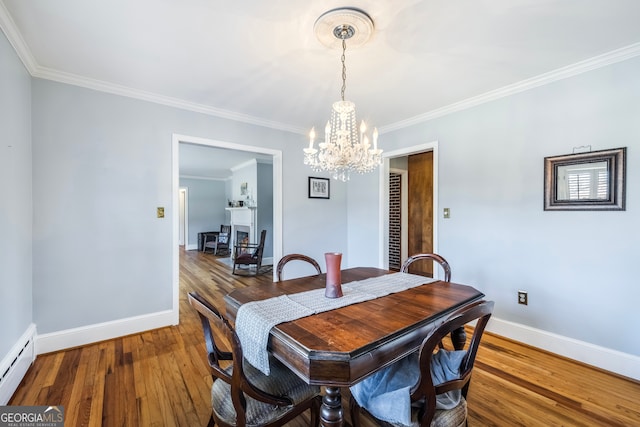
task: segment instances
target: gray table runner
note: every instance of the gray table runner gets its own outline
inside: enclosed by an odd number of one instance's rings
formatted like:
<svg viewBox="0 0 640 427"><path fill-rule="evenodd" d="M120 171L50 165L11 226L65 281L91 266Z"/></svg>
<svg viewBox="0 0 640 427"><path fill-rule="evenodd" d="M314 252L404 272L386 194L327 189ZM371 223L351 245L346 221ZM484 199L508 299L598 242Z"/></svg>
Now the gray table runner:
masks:
<svg viewBox="0 0 640 427"><path fill-rule="evenodd" d="M245 359L268 376L269 368L267 346L269 334L272 327L278 324L294 320L314 314L381 297L393 293L399 292L435 281L435 279L406 273L393 273L386 275L342 284L343 298L326 298L324 288L242 304L239 309L236 318L236 330L242 346Z"/></svg>

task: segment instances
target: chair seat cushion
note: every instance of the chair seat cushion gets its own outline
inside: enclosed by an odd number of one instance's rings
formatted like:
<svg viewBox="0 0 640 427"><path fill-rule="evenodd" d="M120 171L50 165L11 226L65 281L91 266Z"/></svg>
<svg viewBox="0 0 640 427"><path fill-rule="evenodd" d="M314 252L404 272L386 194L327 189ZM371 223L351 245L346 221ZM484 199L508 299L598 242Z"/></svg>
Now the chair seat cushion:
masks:
<svg viewBox="0 0 640 427"><path fill-rule="evenodd" d="M411 405L411 389L415 384L421 373L418 354L415 352L379 371L351 387L352 395L360 406L364 408L378 419L402 425L410 425L412 420ZM438 384L459 378L459 366L466 353L465 351L451 351L441 350L432 357L430 373L434 383ZM461 396L460 390L453 390L436 397L436 409L453 409L459 404Z"/></svg>
<svg viewBox="0 0 640 427"><path fill-rule="evenodd" d="M277 396L285 396L291 399L295 404L316 396L320 391L319 387L308 385L289 369L272 357L270 357L270 375L265 375L248 363L244 363L245 374L248 380L256 387ZM278 407L258 401L246 395L247 408L246 412L247 426L260 426L274 421L288 413L293 407ZM230 385L219 379L213 382L211 392L212 406L215 416L229 424L235 425L236 413L232 402ZM233 366L232 365L225 370L231 374Z"/></svg>
<svg viewBox="0 0 640 427"><path fill-rule="evenodd" d="M448 410L436 410L434 418L431 423L431 427L464 426L467 418L467 405L466 400L461 396L460 403L455 408Z"/></svg>
<svg viewBox="0 0 640 427"><path fill-rule="evenodd" d="M234 261L234 263L239 264L257 264L259 259L255 257L250 254L246 253L238 255Z"/></svg>

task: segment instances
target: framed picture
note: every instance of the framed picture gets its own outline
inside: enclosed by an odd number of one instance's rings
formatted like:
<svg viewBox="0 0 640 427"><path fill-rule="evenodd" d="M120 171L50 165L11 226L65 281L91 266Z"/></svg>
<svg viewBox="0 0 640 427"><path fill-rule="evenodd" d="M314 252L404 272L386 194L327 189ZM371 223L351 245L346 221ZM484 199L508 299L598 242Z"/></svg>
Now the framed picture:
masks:
<svg viewBox="0 0 640 427"><path fill-rule="evenodd" d="M242 196L246 196L248 193L248 184L247 182L243 182L242 184L241 182L241 188L240 186Z"/></svg>
<svg viewBox="0 0 640 427"><path fill-rule="evenodd" d="M621 148L549 157L544 158L544 210L625 210L626 147Z"/></svg>
<svg viewBox="0 0 640 427"><path fill-rule="evenodd" d="M308 197L311 198L330 199L330 183L328 178L309 177L308 186Z"/></svg>

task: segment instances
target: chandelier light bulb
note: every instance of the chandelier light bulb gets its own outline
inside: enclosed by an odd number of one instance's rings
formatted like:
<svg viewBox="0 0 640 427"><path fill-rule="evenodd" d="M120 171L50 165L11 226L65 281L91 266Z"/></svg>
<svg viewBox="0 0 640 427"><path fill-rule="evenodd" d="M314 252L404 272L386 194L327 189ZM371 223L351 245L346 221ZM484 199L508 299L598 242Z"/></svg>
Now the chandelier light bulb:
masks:
<svg viewBox="0 0 640 427"><path fill-rule="evenodd" d="M309 134L310 139L309 148L310 149L314 148L313 147L313 143L316 135L315 134L315 129L313 126Z"/></svg>
<svg viewBox="0 0 640 427"><path fill-rule="evenodd" d="M377 150L377 148L378 132L377 127L375 127L373 133L373 138L374 150L378 151Z"/></svg>

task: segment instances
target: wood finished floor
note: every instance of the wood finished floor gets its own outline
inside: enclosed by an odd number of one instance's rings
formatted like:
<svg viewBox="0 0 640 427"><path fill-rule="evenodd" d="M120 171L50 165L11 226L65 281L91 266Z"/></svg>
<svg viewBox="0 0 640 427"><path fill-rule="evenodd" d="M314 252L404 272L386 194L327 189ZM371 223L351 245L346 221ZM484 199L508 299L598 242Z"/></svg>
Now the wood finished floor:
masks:
<svg viewBox="0 0 640 427"><path fill-rule="evenodd" d="M254 277L231 276L229 267L216 261L214 255L180 250L180 325L169 327L67 350L38 356L11 400L9 405L64 405L66 426L205 426L210 416L209 390L211 382L198 318L186 301L186 293L194 289L223 308L222 297L232 289L271 280L271 274ZM469 426L640 426L640 383L601 371L485 332L479 352L469 394ZM307 425L308 418L302 417L287 425L297 427Z"/></svg>

